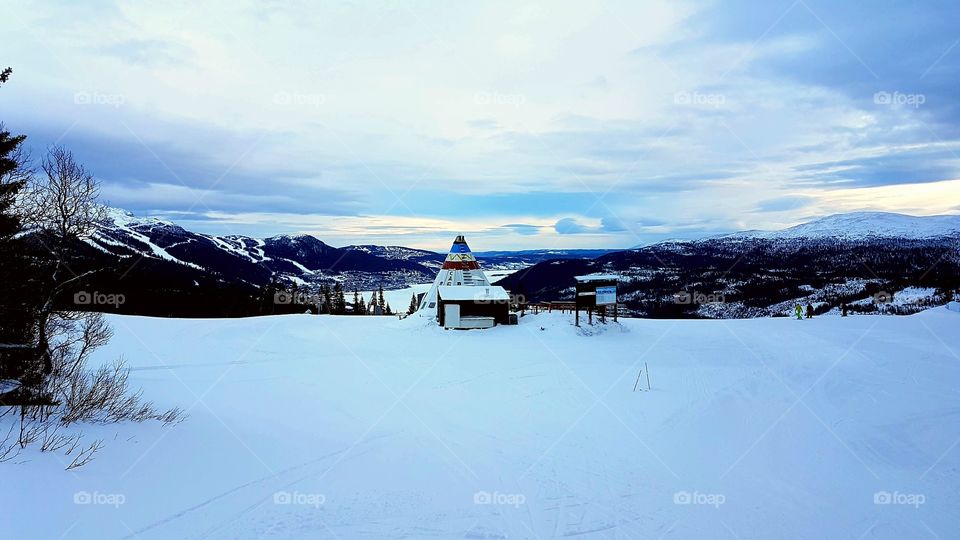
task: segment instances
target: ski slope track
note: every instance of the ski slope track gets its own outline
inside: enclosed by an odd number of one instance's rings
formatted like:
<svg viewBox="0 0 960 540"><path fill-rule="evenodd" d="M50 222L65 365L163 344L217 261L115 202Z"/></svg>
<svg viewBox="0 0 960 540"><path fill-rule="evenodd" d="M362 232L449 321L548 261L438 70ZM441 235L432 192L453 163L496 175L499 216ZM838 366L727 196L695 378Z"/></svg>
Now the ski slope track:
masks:
<svg viewBox="0 0 960 540"><path fill-rule="evenodd" d="M568 314L527 315L519 324L484 331L445 331L418 318L291 316L214 320L189 320L110 316L116 336L95 358L102 363L123 355L132 369L131 381L159 406L188 408L189 418L170 428L151 423L82 427L87 436L104 438L106 445L90 465L64 472L63 456L30 451L1 466L0 537L15 539L152 539L573 538L771 538L850 539L955 538L960 494L960 313L939 306L911 316L728 320L627 320L577 329Z"/></svg>

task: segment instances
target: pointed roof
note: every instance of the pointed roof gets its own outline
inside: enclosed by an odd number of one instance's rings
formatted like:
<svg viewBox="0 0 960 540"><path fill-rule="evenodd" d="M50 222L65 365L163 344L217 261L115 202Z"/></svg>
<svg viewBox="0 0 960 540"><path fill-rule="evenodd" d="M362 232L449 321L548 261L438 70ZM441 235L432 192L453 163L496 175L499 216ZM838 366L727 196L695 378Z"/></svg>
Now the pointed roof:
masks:
<svg viewBox="0 0 960 540"><path fill-rule="evenodd" d="M490 287L490 283L480 267L478 262L470 250L463 235L458 235L454 240L449 252L432 286L422 299L418 311L424 316L436 316L438 287L446 286Z"/></svg>

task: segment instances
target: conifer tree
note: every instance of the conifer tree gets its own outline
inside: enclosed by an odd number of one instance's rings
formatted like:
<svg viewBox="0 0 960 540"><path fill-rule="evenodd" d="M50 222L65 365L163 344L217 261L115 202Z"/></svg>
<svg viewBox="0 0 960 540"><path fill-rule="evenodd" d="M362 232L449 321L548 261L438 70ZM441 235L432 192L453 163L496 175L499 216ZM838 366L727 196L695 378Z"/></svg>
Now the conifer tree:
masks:
<svg viewBox="0 0 960 540"><path fill-rule="evenodd" d="M278 292L283 290L275 275L273 275L268 283L262 287L260 301L260 314L273 314L276 312L276 308L278 297Z"/></svg>
<svg viewBox="0 0 960 540"><path fill-rule="evenodd" d="M22 229L20 220L14 209L14 204L18 195L25 186L26 174L23 170L25 165L21 160L20 145L25 139L24 135L13 136L0 125L0 242L9 240Z"/></svg>
<svg viewBox="0 0 960 540"><path fill-rule="evenodd" d="M328 284L322 284L320 288L320 292L321 300L323 305L321 311L325 312L329 314L332 312L332 301L331 292L330 288Z"/></svg>
<svg viewBox="0 0 960 540"><path fill-rule="evenodd" d="M12 135L0 123L0 322L0 344L5 345L0 352L0 378L19 378L31 363L27 349L15 349L19 345L26 346L36 337L32 324L34 314L30 306L35 303L31 290L31 280L26 277L32 275L29 264L22 254L24 250L23 242L16 237L24 228L16 208L16 204L30 174L27 158L21 151L21 144L26 137L22 135Z"/></svg>
<svg viewBox="0 0 960 540"><path fill-rule="evenodd" d="M363 298L360 293L355 286L353 289L353 315L363 315L367 305L363 302Z"/></svg>
<svg viewBox="0 0 960 540"><path fill-rule="evenodd" d="M413 313L416 311L417 307L416 297L416 293L412 293L411 299L410 302L407 313L408 315Z"/></svg>
<svg viewBox="0 0 960 540"><path fill-rule="evenodd" d="M373 291L371 294L371 299L369 307L370 307L370 314L377 315L377 309L382 307L378 300L377 292Z"/></svg>
<svg viewBox="0 0 960 540"><path fill-rule="evenodd" d="M334 287L333 294L333 300L332 313L337 314L344 314L345 310L346 302L343 287L341 283L337 282Z"/></svg>

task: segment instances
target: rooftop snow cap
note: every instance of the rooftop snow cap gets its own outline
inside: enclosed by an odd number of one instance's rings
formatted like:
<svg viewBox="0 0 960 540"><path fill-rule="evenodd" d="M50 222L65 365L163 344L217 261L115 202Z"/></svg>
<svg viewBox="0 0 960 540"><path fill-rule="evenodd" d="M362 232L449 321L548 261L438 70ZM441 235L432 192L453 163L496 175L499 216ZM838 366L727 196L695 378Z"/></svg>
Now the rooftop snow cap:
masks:
<svg viewBox="0 0 960 540"><path fill-rule="evenodd" d="M436 317L438 286L466 286L489 287L490 283L480 267L478 262L470 250L463 235L458 235L455 239L447 256L430 290L424 295L418 311L423 315Z"/></svg>

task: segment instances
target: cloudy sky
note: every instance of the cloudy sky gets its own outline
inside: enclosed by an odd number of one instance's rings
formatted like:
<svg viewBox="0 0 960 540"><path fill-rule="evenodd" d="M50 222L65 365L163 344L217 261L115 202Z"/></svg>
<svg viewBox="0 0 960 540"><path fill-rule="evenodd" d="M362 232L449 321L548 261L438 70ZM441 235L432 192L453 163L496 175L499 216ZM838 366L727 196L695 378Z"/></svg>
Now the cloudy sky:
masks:
<svg viewBox="0 0 960 540"><path fill-rule="evenodd" d="M2 2L0 63L14 68L13 78L0 91L0 117L12 131L26 134L36 156L53 143L67 145L102 181L104 199L137 214L169 218L195 231L262 236L307 231L334 245L378 243L445 249L454 233L465 233L474 249L631 246L667 238L687 238L751 228L778 228L837 211L880 210L922 214L960 213L960 2L913 2L754 1L494 2L388 1L316 2L279 1L179 2Z"/></svg>

